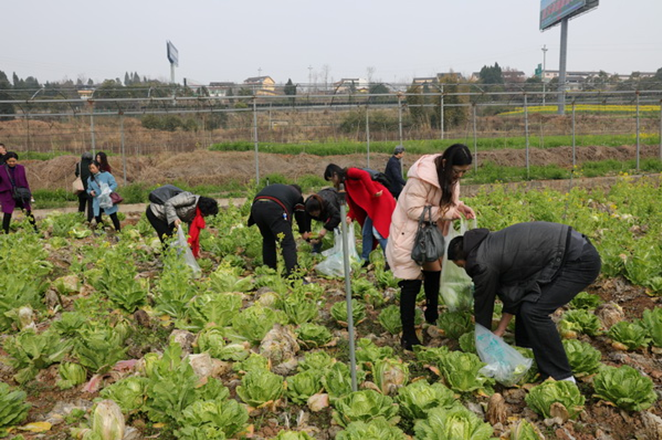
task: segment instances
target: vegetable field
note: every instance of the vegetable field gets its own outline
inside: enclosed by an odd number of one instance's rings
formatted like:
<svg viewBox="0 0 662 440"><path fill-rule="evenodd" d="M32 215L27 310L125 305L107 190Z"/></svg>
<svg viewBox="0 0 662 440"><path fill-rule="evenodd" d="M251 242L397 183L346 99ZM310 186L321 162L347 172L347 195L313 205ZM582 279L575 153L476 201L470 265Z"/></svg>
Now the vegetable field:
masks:
<svg viewBox="0 0 662 440"><path fill-rule="evenodd" d="M472 316L469 311L442 312L436 326L425 324L421 310L420 333L426 345L412 353L399 348L398 287L379 252L373 252L370 267L352 271L359 389L352 393L343 280L318 277L313 268L323 257L311 254L310 246L299 239L299 263L303 277L289 282L261 265L261 238L257 229L245 227L249 205L228 208L210 221L201 236L201 275L195 276L173 249L162 252L156 234L144 217L126 217L122 234L87 230L77 214L52 215L40 223L42 233L34 234L26 221L16 223L14 233L0 236L0 438L167 439L389 439L449 440L504 438L517 439L662 439L662 360L662 306L662 191L659 180L623 178L609 190L535 191L521 192L498 189L464 201L478 211L478 226L496 230L521 221L545 220L569 224L592 239L603 259L602 274L596 282L555 315L572 366L579 383L540 381L534 367L515 385L507 388L480 373L483 365L475 353ZM512 328L505 339L512 342Z"/></svg>

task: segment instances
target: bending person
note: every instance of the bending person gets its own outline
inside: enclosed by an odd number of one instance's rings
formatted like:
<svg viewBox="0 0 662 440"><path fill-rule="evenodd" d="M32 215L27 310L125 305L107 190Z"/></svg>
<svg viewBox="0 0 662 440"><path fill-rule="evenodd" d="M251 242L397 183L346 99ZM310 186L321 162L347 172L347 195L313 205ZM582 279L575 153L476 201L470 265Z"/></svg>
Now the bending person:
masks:
<svg viewBox="0 0 662 440"><path fill-rule="evenodd" d="M600 256L588 238L566 225L546 222L519 223L496 232L490 232L486 229L475 229L451 240L448 251L448 259L463 267L474 282L474 306L475 322L492 331L492 318L496 296L503 302L503 315L494 333L499 336L503 335L511 318L516 317L515 338L517 346L532 348L540 372L544 378L550 376L557 380L575 381L560 336L550 315L567 303L596 279L601 269Z"/></svg>
<svg viewBox="0 0 662 440"><path fill-rule="evenodd" d="M400 314L403 327L402 346L408 350L421 343L416 334L414 322L415 318L416 298L423 284L426 298L425 318L428 323L436 323L438 316L438 301L440 286L441 260L425 263L422 267L411 258L420 216L426 206L431 206L431 220L440 227L444 226L441 221L458 219L463 216L469 219L475 218L474 211L459 200L460 185L459 181L468 170L472 162L471 152L464 144L453 144L441 154L423 156L413 164L408 173L408 180L398 200L392 219L390 231L391 236L386 251L386 258L395 277L400 279Z"/></svg>
<svg viewBox="0 0 662 440"><path fill-rule="evenodd" d="M309 240L313 246L313 252L321 252L322 240L327 232L332 232L337 228L341 221L340 212L339 193L333 188L326 188L308 197L305 202L305 210L308 217L315 220L323 223L323 228L319 233L317 238L313 240ZM310 230L309 225L306 229Z"/></svg>

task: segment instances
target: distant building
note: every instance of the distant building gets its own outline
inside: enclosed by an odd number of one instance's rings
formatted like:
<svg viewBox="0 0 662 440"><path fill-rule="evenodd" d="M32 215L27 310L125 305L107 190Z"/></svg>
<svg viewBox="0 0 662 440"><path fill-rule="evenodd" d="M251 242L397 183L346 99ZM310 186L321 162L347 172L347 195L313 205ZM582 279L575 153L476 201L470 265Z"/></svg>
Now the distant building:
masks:
<svg viewBox="0 0 662 440"><path fill-rule="evenodd" d="M365 78L343 78L333 84L334 88L336 94L361 93L367 93L369 90L369 83Z"/></svg>
<svg viewBox="0 0 662 440"><path fill-rule="evenodd" d="M513 70L502 70L502 76L505 83L521 83L526 80L526 76L525 72L521 71Z"/></svg>
<svg viewBox="0 0 662 440"><path fill-rule="evenodd" d="M252 77L245 79L243 83L243 87L252 89L256 95L270 95L272 96L277 94L275 88L275 81L269 76L260 76L258 77Z"/></svg>
<svg viewBox="0 0 662 440"><path fill-rule="evenodd" d="M95 90L93 89L78 89L77 91L80 98L84 100L87 100L91 98Z"/></svg>
<svg viewBox="0 0 662 440"><path fill-rule="evenodd" d="M452 76L456 77L459 82L465 82L466 80L460 73L454 72L445 72L437 73L437 75L433 77L417 77L412 80L412 84L415 85L434 84L439 83L442 78Z"/></svg>
<svg viewBox="0 0 662 440"><path fill-rule="evenodd" d="M236 87L238 86L233 82L211 82L207 88L210 96L217 97L221 97L228 96L228 92L232 91L235 95L237 92Z"/></svg>

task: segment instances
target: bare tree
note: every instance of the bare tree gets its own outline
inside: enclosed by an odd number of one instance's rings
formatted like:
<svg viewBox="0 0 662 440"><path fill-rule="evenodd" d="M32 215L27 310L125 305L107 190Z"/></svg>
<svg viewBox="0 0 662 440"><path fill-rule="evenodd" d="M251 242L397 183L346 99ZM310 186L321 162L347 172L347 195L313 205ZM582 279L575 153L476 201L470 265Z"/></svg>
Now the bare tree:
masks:
<svg viewBox="0 0 662 440"><path fill-rule="evenodd" d="M328 64L324 64L321 69L322 71L322 76L324 80L324 91L328 90L328 82L329 76L331 69L329 65Z"/></svg>

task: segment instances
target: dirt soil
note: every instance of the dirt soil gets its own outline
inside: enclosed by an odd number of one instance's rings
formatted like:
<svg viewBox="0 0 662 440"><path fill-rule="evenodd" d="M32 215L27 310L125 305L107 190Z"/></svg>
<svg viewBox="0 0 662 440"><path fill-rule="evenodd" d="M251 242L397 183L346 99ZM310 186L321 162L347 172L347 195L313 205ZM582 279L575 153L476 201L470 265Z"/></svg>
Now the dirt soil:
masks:
<svg viewBox="0 0 662 440"><path fill-rule="evenodd" d="M243 184L255 178L255 156L253 152L225 152L198 150L193 152L134 157L127 158L126 175L128 183L142 182L149 185L177 181L191 185L236 183ZM293 180L304 175L321 175L326 165L332 162L341 166L367 166L365 154L356 154L320 157L303 153L298 155L287 155L259 153L259 167L261 178L273 174L279 174ZM80 159L76 156L61 156L45 161L24 161L32 189L70 189L74 176L75 163ZM607 147L599 146L577 147L577 163L612 159L621 161L635 158L636 146ZM530 165L557 165L570 168L572 164L572 147L558 147L549 149L531 148L529 153ZM489 161L501 166L526 166L526 152L521 149L505 149L479 152L476 158L478 165ZM125 174L121 156L112 156L110 160L114 176L121 183ZM390 155L382 153L372 153L370 167L383 170ZM657 157L660 149L656 146L642 146L641 158ZM419 157L409 154L404 159L405 170Z"/></svg>

